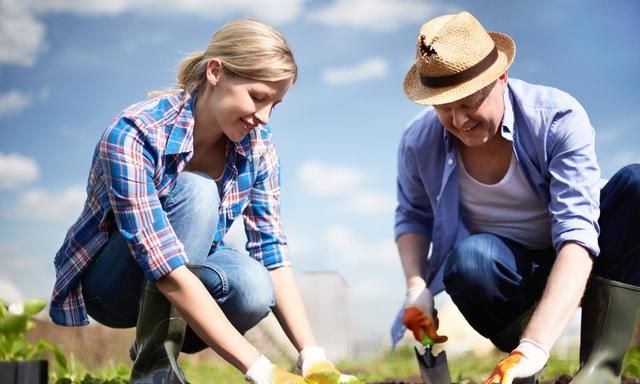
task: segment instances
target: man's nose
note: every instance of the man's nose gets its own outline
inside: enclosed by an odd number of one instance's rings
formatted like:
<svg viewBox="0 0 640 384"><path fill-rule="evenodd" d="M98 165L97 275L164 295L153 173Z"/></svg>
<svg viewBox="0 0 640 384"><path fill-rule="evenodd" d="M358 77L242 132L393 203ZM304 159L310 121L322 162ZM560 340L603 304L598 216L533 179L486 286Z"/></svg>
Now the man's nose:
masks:
<svg viewBox="0 0 640 384"><path fill-rule="evenodd" d="M455 108L452 111L452 122L455 128L461 129L464 125L469 119L468 115L463 111L459 109Z"/></svg>

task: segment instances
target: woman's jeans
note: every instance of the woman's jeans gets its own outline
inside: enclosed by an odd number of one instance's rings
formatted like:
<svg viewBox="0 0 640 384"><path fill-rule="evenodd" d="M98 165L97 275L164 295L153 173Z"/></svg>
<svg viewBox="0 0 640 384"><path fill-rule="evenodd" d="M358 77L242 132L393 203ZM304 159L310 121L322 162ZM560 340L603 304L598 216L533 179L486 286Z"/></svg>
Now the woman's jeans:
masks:
<svg viewBox="0 0 640 384"><path fill-rule="evenodd" d="M556 256L554 249L532 251L512 241L491 234L477 233L465 239L448 255L444 273L444 282L446 290L471 326L485 337L491 338L516 320L539 300ZM634 164L624 168L614 175L601 191L601 214L599 220L601 231L599 238L600 254L594 261L593 274L640 287L640 233L637 228L640 221L640 164Z"/></svg>
<svg viewBox="0 0 640 384"><path fill-rule="evenodd" d="M190 264L203 266L199 277L227 317L239 332L244 333L266 317L275 302L270 275L263 265L246 255L232 249L223 249L209 254L217 226L220 198L215 181L205 174L191 172L181 172L178 177L175 185L162 205L176 234L183 244ZM114 232L97 257L82 277L82 287L87 311L92 318L108 327L125 328L136 326L139 306L139 300L144 280L143 272L132 256L124 239L118 232ZM183 348L184 352L197 352L207 346L188 328Z"/></svg>

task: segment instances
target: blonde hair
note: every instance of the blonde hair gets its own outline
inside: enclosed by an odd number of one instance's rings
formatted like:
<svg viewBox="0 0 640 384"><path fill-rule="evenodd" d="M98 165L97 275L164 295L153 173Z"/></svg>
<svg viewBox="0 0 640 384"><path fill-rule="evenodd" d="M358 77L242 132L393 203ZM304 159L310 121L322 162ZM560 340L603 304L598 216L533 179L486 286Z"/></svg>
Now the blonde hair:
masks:
<svg viewBox="0 0 640 384"><path fill-rule="evenodd" d="M188 54L178 65L177 87L164 91L149 92L150 97L170 93L176 93L184 91L190 93L197 89L205 80L207 64L210 59L217 58L221 60L226 71L245 78L262 81L278 81L291 78L295 82L297 75L297 67L292 53L285 38L281 33L271 26L256 20L246 19L240 19L228 23L214 33L208 44L206 51L199 51Z"/></svg>

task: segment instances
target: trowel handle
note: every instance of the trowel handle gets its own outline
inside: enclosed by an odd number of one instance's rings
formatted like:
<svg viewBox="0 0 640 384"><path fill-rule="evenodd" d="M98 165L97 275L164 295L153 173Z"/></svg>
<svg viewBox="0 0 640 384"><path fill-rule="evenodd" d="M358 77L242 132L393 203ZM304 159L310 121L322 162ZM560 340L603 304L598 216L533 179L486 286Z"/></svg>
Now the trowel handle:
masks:
<svg viewBox="0 0 640 384"><path fill-rule="evenodd" d="M422 340L422 344L425 346L431 346L435 343L433 341L428 335L424 334Z"/></svg>

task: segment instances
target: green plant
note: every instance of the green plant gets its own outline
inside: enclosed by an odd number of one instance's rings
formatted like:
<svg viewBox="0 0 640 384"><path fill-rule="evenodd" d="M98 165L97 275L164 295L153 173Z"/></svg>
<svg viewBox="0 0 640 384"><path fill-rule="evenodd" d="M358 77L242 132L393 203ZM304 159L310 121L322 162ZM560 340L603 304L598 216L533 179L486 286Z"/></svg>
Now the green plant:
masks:
<svg viewBox="0 0 640 384"><path fill-rule="evenodd" d="M58 366L65 372L67 368L67 361L63 352L55 345L45 340L40 340L34 344L28 341L25 336L28 331L32 329L35 325L32 317L44 309L46 302L42 300L27 300L24 304L8 306L0 300L0 360L8 361L32 360L41 358L44 351L51 351L54 355Z"/></svg>

